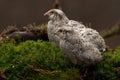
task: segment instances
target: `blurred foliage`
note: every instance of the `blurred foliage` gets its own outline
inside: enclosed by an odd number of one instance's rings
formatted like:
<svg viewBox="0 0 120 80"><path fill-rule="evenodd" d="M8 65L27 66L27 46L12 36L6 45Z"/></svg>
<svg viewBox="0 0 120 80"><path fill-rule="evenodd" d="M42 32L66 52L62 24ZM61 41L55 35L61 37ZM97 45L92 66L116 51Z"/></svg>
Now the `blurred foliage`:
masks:
<svg viewBox="0 0 120 80"><path fill-rule="evenodd" d="M67 60L63 55L59 48L50 42L38 40L36 41L29 40L29 41L22 42L19 44L15 44L15 42L11 40L10 42L6 42L0 45L0 79L5 79L5 78L9 80L119 80L120 78L120 47L116 48L117 49L113 52L107 51L104 53L104 59L100 62L94 65L86 67L81 66L77 65L74 65Z"/></svg>
<svg viewBox="0 0 120 80"><path fill-rule="evenodd" d="M115 35L120 35L120 21L118 21L113 27L108 30L99 31L101 32L99 33L103 36L101 37L104 37L105 39L111 37Z"/></svg>
<svg viewBox="0 0 120 80"><path fill-rule="evenodd" d="M0 33L0 43L3 43L12 39L16 41L16 43L22 42L28 40L36 40L40 39L46 41L48 41L47 30L47 25L45 24L40 25L36 25L35 23L31 24L25 26L21 28L14 26L9 26L5 29L4 29L2 33Z"/></svg>

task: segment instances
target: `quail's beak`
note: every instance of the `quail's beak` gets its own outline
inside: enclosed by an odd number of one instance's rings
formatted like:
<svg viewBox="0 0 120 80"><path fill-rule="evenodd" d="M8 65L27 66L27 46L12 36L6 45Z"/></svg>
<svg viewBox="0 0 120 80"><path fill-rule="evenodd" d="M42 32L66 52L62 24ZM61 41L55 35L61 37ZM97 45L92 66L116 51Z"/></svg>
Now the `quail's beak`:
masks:
<svg viewBox="0 0 120 80"><path fill-rule="evenodd" d="M49 14L50 14L52 10L47 11L44 15L45 16L49 16Z"/></svg>
<svg viewBox="0 0 120 80"><path fill-rule="evenodd" d="M46 16L50 13L47 12L43 15Z"/></svg>
<svg viewBox="0 0 120 80"><path fill-rule="evenodd" d="M57 35L57 32L54 32L54 35Z"/></svg>
<svg viewBox="0 0 120 80"><path fill-rule="evenodd" d="M45 16L49 16L51 12L56 12L54 11L56 10L52 9L48 11L43 15Z"/></svg>

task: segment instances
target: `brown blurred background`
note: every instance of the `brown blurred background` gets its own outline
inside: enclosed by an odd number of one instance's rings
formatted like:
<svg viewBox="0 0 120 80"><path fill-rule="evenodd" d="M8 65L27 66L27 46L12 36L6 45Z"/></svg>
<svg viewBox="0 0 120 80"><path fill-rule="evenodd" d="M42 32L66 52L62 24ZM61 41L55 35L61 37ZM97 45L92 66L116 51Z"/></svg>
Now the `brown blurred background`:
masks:
<svg viewBox="0 0 120 80"><path fill-rule="evenodd" d="M97 31L103 30L107 30L109 29L117 23L120 19L120 0L60 0L60 4L62 8L62 9L66 14L68 17L68 18L83 22L84 23L86 24L91 23L92 28L99 30ZM55 0L0 0L0 32L4 30L3 29L9 25L15 25L21 27L25 25L31 24L34 23L38 24L47 23L48 20L47 17L44 17L43 14L48 10L52 8L54 1ZM116 35L111 38L109 38L106 40L108 45L112 47L114 47L120 45L120 36Z"/></svg>

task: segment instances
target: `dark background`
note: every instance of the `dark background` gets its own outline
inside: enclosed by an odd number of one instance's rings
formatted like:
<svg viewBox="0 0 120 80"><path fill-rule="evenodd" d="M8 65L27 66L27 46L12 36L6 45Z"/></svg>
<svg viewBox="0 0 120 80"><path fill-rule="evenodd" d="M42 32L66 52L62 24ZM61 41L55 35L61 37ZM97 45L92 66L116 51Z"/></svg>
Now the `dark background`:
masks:
<svg viewBox="0 0 120 80"><path fill-rule="evenodd" d="M103 30L107 30L109 29L117 23L120 19L120 0L60 0L61 6L63 11L65 12L69 19L71 19L75 20L80 21L86 24L91 23L92 27L93 28L99 30L97 31ZM44 17L43 14L48 10L52 8L54 1L55 0L0 0L0 32L4 30L1 30L9 25L16 25L20 27L21 27L25 25L31 24L35 22L37 24L47 23L48 20L47 17ZM108 45L109 45L112 47L118 46L120 43L120 36L113 36L113 37L106 40Z"/></svg>

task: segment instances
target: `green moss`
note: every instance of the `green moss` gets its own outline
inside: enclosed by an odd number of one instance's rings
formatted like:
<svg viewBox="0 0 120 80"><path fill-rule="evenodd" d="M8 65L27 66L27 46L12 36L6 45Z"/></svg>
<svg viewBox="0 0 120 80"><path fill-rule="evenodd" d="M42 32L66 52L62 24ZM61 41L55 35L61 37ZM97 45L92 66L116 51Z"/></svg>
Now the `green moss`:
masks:
<svg viewBox="0 0 120 80"><path fill-rule="evenodd" d="M7 76L8 80L75 80L79 79L94 80L98 79L101 80L119 80L120 70L119 71L120 63L120 47L116 48L116 49L113 53L108 51L104 53L104 60L92 66L86 68L86 67L77 66L72 64L67 60L64 57L58 46L53 45L51 42L43 41L40 40L36 41L32 41L28 40L30 41L22 42L17 45L11 42L4 43L1 45L0 46L0 72L1 72ZM1 77L0 79L2 79Z"/></svg>

